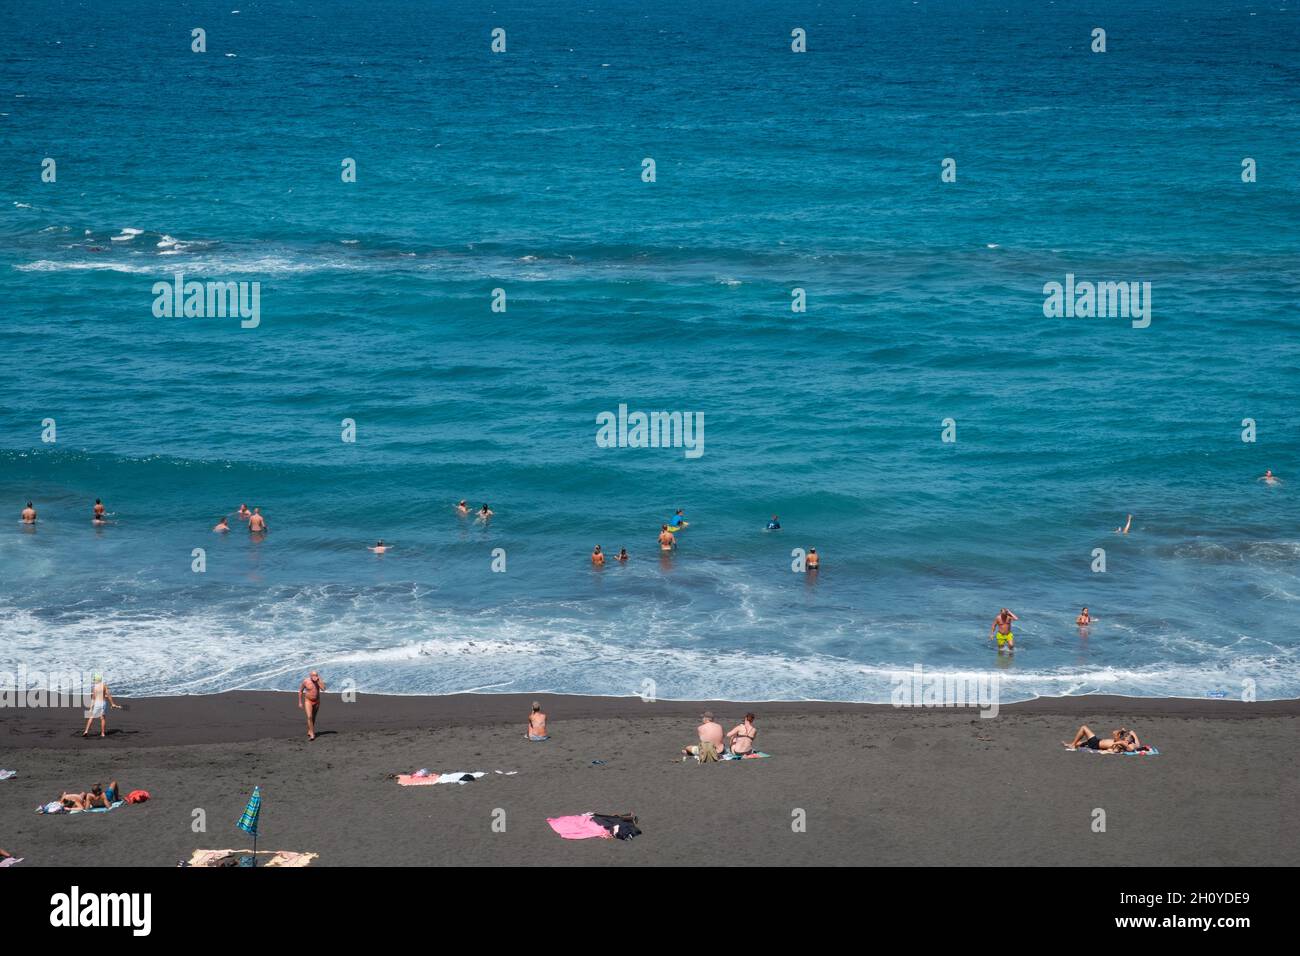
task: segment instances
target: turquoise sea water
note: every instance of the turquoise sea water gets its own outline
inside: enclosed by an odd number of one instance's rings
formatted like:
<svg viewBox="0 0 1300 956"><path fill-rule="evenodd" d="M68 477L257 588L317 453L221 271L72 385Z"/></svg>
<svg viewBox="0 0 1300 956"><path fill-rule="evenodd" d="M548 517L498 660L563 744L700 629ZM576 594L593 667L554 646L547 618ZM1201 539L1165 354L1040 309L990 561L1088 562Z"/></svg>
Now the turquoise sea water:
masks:
<svg viewBox="0 0 1300 956"><path fill-rule="evenodd" d="M173 693L294 686L308 665L376 692L528 691L633 694L652 679L660 696L888 700L891 673L914 666L961 674L998 668L1005 697L1095 692L1164 696L1237 695L1251 678L1261 698L1300 696L1300 326L1299 27L1295 3L824 2L815 4L427 3L51 3L12 9L0 38L0 343L0 514L0 670L104 668L117 691ZM260 282L261 324L252 330L229 318L155 318L152 287L180 270L190 279ZM596 416L619 407L704 413L705 452L597 447ZM1078 278L1151 282L1152 320L1043 317L1043 283ZM263 542L208 531L242 502L262 507L273 529ZM1019 614L1015 660L998 659L986 637L999 606ZM679 506L692 522L670 562L657 555L657 528ZM793 547L817 547L824 567L815 578L789 570ZM628 566L590 569L593 544L632 552ZM452 513L459 497L497 512L486 528ZM95 530L88 521L93 498L103 497L118 523ZM43 517L35 533L16 523L29 497ZM1084 603L1102 620L1082 635L1072 622ZM808 31L808 53L790 52L794 27ZM1095 26L1107 29L1107 53L1089 51ZM207 53L190 52L193 27L207 30ZM489 51L493 27L506 29L506 53ZM1258 182L1240 181L1244 157L1257 161ZM357 160L357 182L340 181L343 158ZM790 311L793 288L807 290L807 312ZM380 558L364 549L381 536L396 546ZM44 157L57 160L57 182L40 181ZM957 182L940 182L944 158L957 160ZM340 441L342 419L357 421L357 442ZM1107 572L1092 573L1093 548L1106 549ZM506 289L508 311L490 310L494 288ZM1133 511L1134 534L1110 534Z"/></svg>

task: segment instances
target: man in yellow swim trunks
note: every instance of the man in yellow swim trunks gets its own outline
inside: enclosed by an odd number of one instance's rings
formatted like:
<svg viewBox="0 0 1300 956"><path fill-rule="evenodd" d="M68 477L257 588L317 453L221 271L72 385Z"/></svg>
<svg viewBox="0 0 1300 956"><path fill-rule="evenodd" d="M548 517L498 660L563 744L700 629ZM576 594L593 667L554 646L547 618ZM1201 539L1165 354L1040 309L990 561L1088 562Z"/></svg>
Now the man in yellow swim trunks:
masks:
<svg viewBox="0 0 1300 956"><path fill-rule="evenodd" d="M999 653L1003 652L1004 648L1012 652L1014 651L1014 635L1012 631L1012 622L1018 621L1018 617L1006 608L1002 608L992 624L990 638L996 638Z"/></svg>

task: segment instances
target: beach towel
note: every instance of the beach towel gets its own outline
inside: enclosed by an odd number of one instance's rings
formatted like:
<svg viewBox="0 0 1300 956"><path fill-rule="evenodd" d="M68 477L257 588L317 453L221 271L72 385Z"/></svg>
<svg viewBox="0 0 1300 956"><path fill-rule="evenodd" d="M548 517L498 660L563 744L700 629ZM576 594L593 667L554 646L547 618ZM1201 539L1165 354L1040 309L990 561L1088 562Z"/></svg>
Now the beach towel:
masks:
<svg viewBox="0 0 1300 956"><path fill-rule="evenodd" d="M554 818L547 818L547 822L553 830L564 839L577 840L594 838L613 839L611 832L592 819L593 813L580 814Z"/></svg>
<svg viewBox="0 0 1300 956"><path fill-rule="evenodd" d="M21 862L24 858L7 857L0 861L0 867L9 867Z"/></svg>
<svg viewBox="0 0 1300 956"><path fill-rule="evenodd" d="M206 867L213 868L251 865L252 851L231 849L211 850L198 849L193 852L190 859L181 863L180 866ZM306 867L319 856L315 853L309 852L279 851L258 851L257 856L257 867Z"/></svg>
<svg viewBox="0 0 1300 956"><path fill-rule="evenodd" d="M487 775L487 772L452 772L440 774L435 772L424 770L409 774L397 774L396 779L400 786L422 786L453 783L458 784L468 783ZM508 771L494 770L493 774L504 775L516 775L518 771Z"/></svg>
<svg viewBox="0 0 1300 956"><path fill-rule="evenodd" d="M0 769L0 780L5 780L16 776L18 772L15 770Z"/></svg>
<svg viewBox="0 0 1300 956"><path fill-rule="evenodd" d="M1149 747L1148 749L1136 751L1125 751L1121 752L1120 756L1150 756L1159 755L1160 751L1154 747ZM1105 755L1109 755L1109 752L1098 750L1093 750L1087 747L1079 747L1073 752L1084 752Z"/></svg>
<svg viewBox="0 0 1300 956"><path fill-rule="evenodd" d="M109 807L96 807L89 810L73 809L65 808L57 800L36 808L36 812L49 814L58 813L78 814L86 812L99 813L103 813L122 806L124 801L120 800L112 802Z"/></svg>
<svg viewBox="0 0 1300 956"><path fill-rule="evenodd" d="M720 759L727 760L756 759L770 757L771 755L764 752L753 751L743 754L727 753Z"/></svg>

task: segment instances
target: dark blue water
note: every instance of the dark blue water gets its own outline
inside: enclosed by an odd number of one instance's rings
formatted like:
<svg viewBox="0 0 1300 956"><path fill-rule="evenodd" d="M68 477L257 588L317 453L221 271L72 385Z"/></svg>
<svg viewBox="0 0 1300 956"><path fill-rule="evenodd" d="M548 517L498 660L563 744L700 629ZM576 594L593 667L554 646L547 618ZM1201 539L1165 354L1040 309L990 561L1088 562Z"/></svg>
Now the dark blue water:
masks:
<svg viewBox="0 0 1300 956"><path fill-rule="evenodd" d="M999 666L1006 694L1238 695L1249 678L1262 698L1300 695L1300 421L1300 234L1300 28L1293 3L822 2L817 4L415 3L53 3L15 7L0 38L0 344L0 506L14 521L0 536L0 667L104 669L117 690L162 693L293 686L309 664L372 691L544 690L682 697L888 699L890 674L915 664L961 674ZM260 282L260 326L244 330L235 318L155 318L153 285L180 270L190 279ZM1045 318L1043 286L1066 277L1152 283L1150 327L1121 318ZM705 451L597 447L596 416L619 407L703 413ZM242 502L262 507L273 529L263 542L208 531ZM999 606L1019 614L1015 660L997 660L986 633ZM659 560L657 528L679 506L692 521L671 561ZM590 569L593 544L632 552L628 566ZM497 511L486 527L452 512L460 497ZM791 573L795 547L824 555L818 576ZM117 523L90 527L93 498L103 497ZM28 497L42 513L34 533L16 523ZM1072 623L1084 603L1102 620L1083 635ZM1094 26L1107 29L1107 53L1089 51ZM207 30L207 53L190 52L192 27ZM790 52L793 28L808 31L808 53ZM492 28L506 28L507 52L489 51ZM380 536L396 544L380 558L364 549ZM57 160L57 182L40 181L44 157ZM342 159L356 159L357 182L340 181ZM807 290L807 312L791 312L792 289ZM1258 182L1242 183L1243 158L1257 161ZM957 182L940 181L944 158L957 160ZM357 422L357 442L341 442L342 419ZM206 548L206 572L191 571L192 549ZM1110 533L1132 511L1133 534Z"/></svg>

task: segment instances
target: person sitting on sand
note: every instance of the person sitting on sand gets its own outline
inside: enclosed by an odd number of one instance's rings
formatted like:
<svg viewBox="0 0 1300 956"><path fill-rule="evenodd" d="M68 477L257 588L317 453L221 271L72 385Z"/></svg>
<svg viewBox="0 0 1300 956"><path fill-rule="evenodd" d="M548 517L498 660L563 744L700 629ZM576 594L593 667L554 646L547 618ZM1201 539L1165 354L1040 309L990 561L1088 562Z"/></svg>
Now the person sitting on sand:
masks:
<svg viewBox="0 0 1300 956"><path fill-rule="evenodd" d="M252 533L265 533L268 529L267 524L260 512L260 507L254 507L253 511L248 520L248 530Z"/></svg>
<svg viewBox="0 0 1300 956"><path fill-rule="evenodd" d="M673 550L676 546L676 541L673 533L668 530L668 525L665 524L661 526L661 531L658 537L658 541L661 547L661 551L666 552Z"/></svg>
<svg viewBox="0 0 1300 956"><path fill-rule="evenodd" d="M106 734L106 707L121 709L115 702L107 685L100 674L94 674L92 678L91 705L82 737L88 737L92 723L97 718L100 723L100 737L104 738Z"/></svg>
<svg viewBox="0 0 1300 956"><path fill-rule="evenodd" d="M1130 531L1132 519L1132 515L1128 514L1125 525L1122 527L1117 527L1114 533L1124 534L1127 535Z"/></svg>
<svg viewBox="0 0 1300 956"><path fill-rule="evenodd" d="M1087 749L1095 750L1107 753L1121 753L1127 751L1134 751L1138 750L1138 744L1130 742L1127 730L1123 728L1113 731L1110 737L1101 738L1094 734L1087 725L1082 725L1071 743L1061 742L1068 750ZM1135 733L1131 738L1136 741Z"/></svg>
<svg viewBox="0 0 1300 956"><path fill-rule="evenodd" d="M732 753L739 756L753 752L756 729L754 724L755 716L752 712L746 714L742 723L727 733L728 742Z"/></svg>
<svg viewBox="0 0 1300 956"><path fill-rule="evenodd" d="M531 741L544 741L549 739L546 723L547 719L546 715L541 709L540 702L534 701L531 706L531 711L527 719L526 732L527 739Z"/></svg>
<svg viewBox="0 0 1300 956"><path fill-rule="evenodd" d="M21 522L28 524L34 524L37 520L37 513L33 506L32 502L28 501L21 513Z"/></svg>
<svg viewBox="0 0 1300 956"><path fill-rule="evenodd" d="M621 563L626 563L629 559L629 555L625 548L621 548L615 559Z"/></svg>
<svg viewBox="0 0 1300 956"><path fill-rule="evenodd" d="M375 546L368 547L368 549L377 554L382 554L386 552L390 546L386 545L382 539L379 539Z"/></svg>
<svg viewBox="0 0 1300 956"><path fill-rule="evenodd" d="M1097 619L1090 615L1089 608L1085 606L1082 609L1080 614L1076 619L1076 625L1081 626L1087 626L1099 619Z"/></svg>
<svg viewBox="0 0 1300 956"><path fill-rule="evenodd" d="M316 740L315 723L321 701L321 696L326 688L317 671L313 670L301 683L298 693L298 707L305 710L307 725L308 740Z"/></svg>
<svg viewBox="0 0 1300 956"><path fill-rule="evenodd" d="M219 520L217 524L213 527L212 531L218 533L229 532L230 530L227 517L223 516Z"/></svg>
<svg viewBox="0 0 1300 956"><path fill-rule="evenodd" d="M724 752L724 734L721 725L714 720L714 714L710 711L705 711L702 717L703 722L697 727L697 734L698 744L685 747L682 751L683 759L689 756L696 756L702 761L709 759L717 760L718 755Z"/></svg>
<svg viewBox="0 0 1300 956"><path fill-rule="evenodd" d="M101 783L96 783L86 797L86 809L97 807L102 807L106 809L111 809L111 805L119 799L119 790L117 781L113 780L106 790Z"/></svg>
<svg viewBox="0 0 1300 956"><path fill-rule="evenodd" d="M1018 621L1018 617L1006 608L1001 608L991 627L990 638L996 638L999 653L1002 653L1004 646L1010 651L1014 651L1014 635L1012 631L1012 622Z"/></svg>
<svg viewBox="0 0 1300 956"><path fill-rule="evenodd" d="M600 545L598 543L591 554L591 561L594 567L603 567L605 560L605 556Z"/></svg>
<svg viewBox="0 0 1300 956"><path fill-rule="evenodd" d="M765 529L771 531L782 529L781 528L778 515L773 514Z"/></svg>

